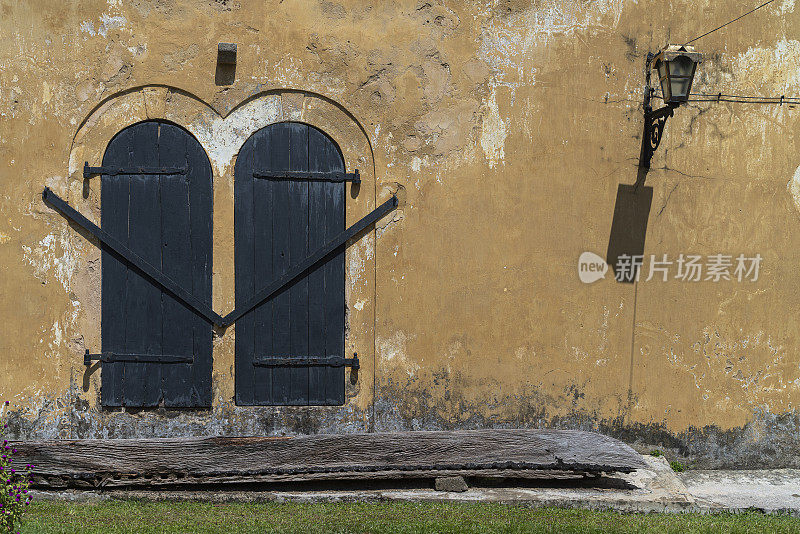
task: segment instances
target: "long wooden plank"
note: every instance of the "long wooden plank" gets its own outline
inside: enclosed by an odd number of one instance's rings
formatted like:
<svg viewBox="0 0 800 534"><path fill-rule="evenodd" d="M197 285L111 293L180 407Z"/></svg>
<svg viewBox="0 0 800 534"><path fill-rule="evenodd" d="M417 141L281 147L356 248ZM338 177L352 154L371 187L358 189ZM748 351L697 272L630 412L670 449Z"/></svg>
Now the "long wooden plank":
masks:
<svg viewBox="0 0 800 534"><path fill-rule="evenodd" d="M161 182L162 257L162 272L184 287L191 287L191 259L189 181L186 175L164 176ZM180 301L165 291L162 295L163 322L162 329L162 350L167 354L194 354L192 334L194 313ZM168 407L191 407L192 375L192 363L159 366L163 377L163 404ZM187 156L187 136L183 130L174 125L162 124L159 140L159 165L166 167L185 165Z"/></svg>
<svg viewBox="0 0 800 534"><path fill-rule="evenodd" d="M146 354L162 354L162 296L160 288L153 284L138 271L129 269L127 280L127 321L125 327L126 347L130 352ZM161 270L161 234L160 175L138 175L130 175L130 211L128 220L129 248L150 264ZM161 395L162 370L160 365L144 363L125 362L124 366L123 395L123 405L135 407L155 406L159 403ZM157 161L160 123L150 122L137 125L128 145L128 160L120 163L124 165L141 166Z"/></svg>
<svg viewBox="0 0 800 534"><path fill-rule="evenodd" d="M308 308L309 312L308 323L308 356L318 358L325 357L325 334L326 330L325 309L325 275L324 263L310 270L307 278L309 286ZM315 251L324 245L328 238L325 225L325 183L312 181L309 185L309 251ZM325 147L330 141L316 129L310 129L308 141L309 167L311 171L324 171L328 170ZM315 366L309 368L309 405L324 405L326 396L325 385L327 370Z"/></svg>
<svg viewBox="0 0 800 534"><path fill-rule="evenodd" d="M125 352L126 292L127 266L108 246L103 245L101 259L101 351L110 352ZM129 176L118 177L103 175L101 179L101 223L106 232L128 246ZM124 363L104 362L101 365L101 402L103 406L116 407L122 406L122 384ZM126 156L128 139L131 135L131 130L124 130L109 145L104 156L103 163L120 161Z"/></svg>
<svg viewBox="0 0 800 534"><path fill-rule="evenodd" d="M270 148L273 141L273 128L266 128L254 133L252 140L252 155L247 161L243 161L243 179L251 181L253 190L251 223L253 236L254 263L248 267L250 271L247 284L248 291L238 303L250 298L265 281L273 278L274 267L273 254L274 242L273 231L275 214L274 201L274 191L277 186L271 182L254 180L252 174L252 168L263 168L275 162ZM252 313L248 323L254 325L250 335L249 349L236 354L236 358L242 360L248 368L244 371L252 382L253 396L250 402L259 405L270 404L272 400L272 370L253 367L254 356L261 353L271 353L273 344L274 327L273 322L274 306L272 301L266 301ZM237 173L239 164L237 159Z"/></svg>
<svg viewBox="0 0 800 534"><path fill-rule="evenodd" d="M290 245L291 241L290 214L290 183L284 182L272 182L273 188L273 279L285 274L290 266ZM272 354L289 355L291 351L290 329L291 325L291 309L290 292L291 284L278 291L271 299L273 306L273 340ZM269 147L269 159L268 168L276 170L290 170L290 134L289 123L280 123L270 128L271 136ZM288 404L290 388L290 370L286 368L277 368L272 370L272 397L269 404L284 405Z"/></svg>
<svg viewBox="0 0 800 534"><path fill-rule="evenodd" d="M344 355L345 307L345 271L344 266L345 256L344 249L340 248L324 265L324 282L325 288L324 299L326 332L325 337L325 355L330 356ZM325 183L325 234L331 237L345 229L345 200L346 188L344 183ZM344 368L329 367L323 370L324 394L324 405L342 405L344 401ZM325 164L329 170L344 170L344 162L338 149L329 141L322 148Z"/></svg>
<svg viewBox="0 0 800 534"><path fill-rule="evenodd" d="M34 475L32 487L54 489L73 488L115 490L115 495L122 497L121 490L133 487L144 490L184 490L188 485L194 490L201 486L213 486L214 491L224 484L255 484L345 481L362 481L420 479L429 479L444 476L455 476L470 477L560 480L594 478L598 477L602 472L594 470L561 470L528 468L530 469L494 469L404 470L325 472L282 474L211 475L199 476L171 473L160 473L156 475L117 474L105 473L90 479L59 475Z"/></svg>
<svg viewBox="0 0 800 534"><path fill-rule="evenodd" d="M596 472L629 471L647 467L640 456L628 446L618 440L590 432L565 430L492 429L487 430L419 432L303 436L294 438L248 437L181 438L142 440L61 440L14 443L19 452L14 458L15 465L34 464L34 479L42 481L49 477L64 477L68 480L96 481L127 478L142 481L148 477L158 480L201 478L241 482L247 480L306 480L317 477L342 478L363 476L397 478L413 472L439 473L443 472L509 470Z"/></svg>
<svg viewBox="0 0 800 534"><path fill-rule="evenodd" d="M289 192L289 265L299 262L309 254L308 241L309 222L308 215L309 201L308 197L309 183L302 181L287 181ZM298 279L289 289L290 313L289 335L290 349L288 353L274 355L302 358L308 352L308 323L309 317L308 302L309 290L307 275ZM308 126L300 123L289 123L289 169L308 172L309 162ZM288 371L289 377L288 405L309 405L309 367L290 367ZM264 353L255 355L261 357Z"/></svg>
<svg viewBox="0 0 800 534"><path fill-rule="evenodd" d="M252 169L253 145L249 139L240 150L234 170L234 230L235 302L239 303L249 298L254 291L254 237L253 233L254 181L251 172L247 172ZM252 405L254 401L253 378L253 367L248 355L253 353L254 333L254 314L249 314L238 321L235 328L235 399L237 405Z"/></svg>
<svg viewBox="0 0 800 534"><path fill-rule="evenodd" d="M210 309L212 305L213 247L213 177L210 162L203 148L198 141L187 133L187 158L189 170L189 206L191 245L191 287L192 295ZM198 314L193 314L192 319L193 324L192 335L194 361L191 367L191 406L200 407L210 407L212 402L212 350L213 320Z"/></svg>

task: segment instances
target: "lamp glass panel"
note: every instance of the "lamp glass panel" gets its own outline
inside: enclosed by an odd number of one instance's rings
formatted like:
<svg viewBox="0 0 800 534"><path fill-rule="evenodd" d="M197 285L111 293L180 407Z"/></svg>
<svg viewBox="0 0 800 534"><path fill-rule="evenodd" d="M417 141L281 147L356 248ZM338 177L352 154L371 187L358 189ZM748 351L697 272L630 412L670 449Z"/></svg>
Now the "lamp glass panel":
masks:
<svg viewBox="0 0 800 534"><path fill-rule="evenodd" d="M663 61L658 61L657 65L656 66L659 74L659 78L663 78L667 76L668 75L667 68L667 62Z"/></svg>
<svg viewBox="0 0 800 534"><path fill-rule="evenodd" d="M668 66L667 62L663 61L659 61L657 64L657 70L659 75L662 91L662 95L665 102L670 100L671 96L671 90L669 82L669 73Z"/></svg>
<svg viewBox="0 0 800 534"><path fill-rule="evenodd" d="M693 66L693 61L687 56L682 55L673 59L670 63L670 74L678 76L687 76L691 75L692 70Z"/></svg>
<svg viewBox="0 0 800 534"><path fill-rule="evenodd" d="M672 99L671 88L669 78L662 78L661 81L662 94L664 102L668 102Z"/></svg>
<svg viewBox="0 0 800 534"><path fill-rule="evenodd" d="M688 56L678 56L670 62L669 68L671 77L677 76L681 76L686 78L671 78L670 82L672 98L687 98L694 67L694 63Z"/></svg>
<svg viewBox="0 0 800 534"><path fill-rule="evenodd" d="M674 78L670 80L671 92L671 98L675 99L679 99L686 98L688 91L691 78L682 78L674 79Z"/></svg>

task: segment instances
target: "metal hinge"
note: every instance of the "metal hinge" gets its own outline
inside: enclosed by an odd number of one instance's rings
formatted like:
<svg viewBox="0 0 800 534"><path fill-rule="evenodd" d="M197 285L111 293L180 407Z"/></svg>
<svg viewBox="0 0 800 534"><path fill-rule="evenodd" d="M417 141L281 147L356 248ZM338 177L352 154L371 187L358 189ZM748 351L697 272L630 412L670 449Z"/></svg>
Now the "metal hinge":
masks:
<svg viewBox="0 0 800 534"><path fill-rule="evenodd" d="M262 171L254 171L252 175L256 178L274 180L288 180L311 181L344 182L349 181L359 185L361 182L359 170L357 168L354 173L348 173L339 171L323 172L291 171L280 171L276 170Z"/></svg>
<svg viewBox="0 0 800 534"><path fill-rule="evenodd" d="M105 363L127 362L134 363L193 363L193 356L167 355L161 354L157 355L141 354L123 354L111 352L105 352L97 354L91 354L87 348L84 355L84 366L90 366L92 361L99 361Z"/></svg>
<svg viewBox="0 0 800 534"><path fill-rule="evenodd" d="M86 161L83 172L83 177L87 179L95 175L109 175L113 176L118 175L173 175L177 174L184 175L188 173L188 166L180 167L132 167L128 168L114 167L90 167Z"/></svg>
<svg viewBox="0 0 800 534"><path fill-rule="evenodd" d="M324 357L278 358L265 358L252 361L253 365L265 367L304 367L317 366L340 367L351 367L357 371L361 366L356 352L352 358L345 358L336 356Z"/></svg>

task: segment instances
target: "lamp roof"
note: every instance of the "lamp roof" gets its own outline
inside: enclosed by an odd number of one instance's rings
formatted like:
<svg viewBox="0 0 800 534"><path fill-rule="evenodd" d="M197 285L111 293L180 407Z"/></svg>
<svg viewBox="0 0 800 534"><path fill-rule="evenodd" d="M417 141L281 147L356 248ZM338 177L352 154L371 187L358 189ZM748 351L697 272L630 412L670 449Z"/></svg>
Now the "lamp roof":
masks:
<svg viewBox="0 0 800 534"><path fill-rule="evenodd" d="M667 45L659 51L653 59L652 63L654 66L660 61L670 61L680 56L686 56L694 62L699 64L702 60L702 54L696 51L694 47L686 45Z"/></svg>

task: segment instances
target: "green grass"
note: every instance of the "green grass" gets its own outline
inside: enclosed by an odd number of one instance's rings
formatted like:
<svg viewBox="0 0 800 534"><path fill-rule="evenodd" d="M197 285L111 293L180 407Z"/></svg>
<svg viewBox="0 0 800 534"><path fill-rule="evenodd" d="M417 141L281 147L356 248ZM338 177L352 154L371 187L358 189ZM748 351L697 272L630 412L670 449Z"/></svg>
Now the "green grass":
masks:
<svg viewBox="0 0 800 534"><path fill-rule="evenodd" d="M27 511L21 533L205 533L294 532L387 533L484 533L491 532L514 533L604 533L609 532L675 534L724 532L741 533L779 533L800 532L800 518L756 513L707 515L687 514L629 514L553 508L535 509L491 503L473 504L390 503L326 504L265 503L257 504L225 503L108 501L101 503L35 502Z"/></svg>

